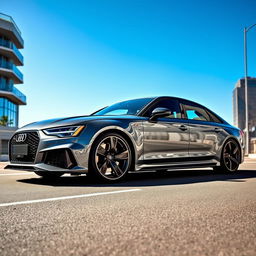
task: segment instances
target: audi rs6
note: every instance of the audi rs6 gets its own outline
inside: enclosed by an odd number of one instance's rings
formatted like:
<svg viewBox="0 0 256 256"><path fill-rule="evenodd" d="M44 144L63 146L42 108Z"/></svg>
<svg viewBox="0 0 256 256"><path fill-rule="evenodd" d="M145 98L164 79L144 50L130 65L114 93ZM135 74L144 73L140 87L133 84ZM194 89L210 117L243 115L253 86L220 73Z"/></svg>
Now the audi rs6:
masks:
<svg viewBox="0 0 256 256"><path fill-rule="evenodd" d="M184 99L173 97L153 97L136 99L120 102L99 110L90 115L47 120L29 124L19 129L12 137L9 144L9 152L10 164L5 168L10 168L33 171L40 176L50 178L59 177L65 173L76 174L84 174L105 181L116 181L124 178L127 173L152 170L161 170L206 167L211 167L216 171L235 172L243 161L243 133L237 128L232 126L211 110L197 103Z"/></svg>

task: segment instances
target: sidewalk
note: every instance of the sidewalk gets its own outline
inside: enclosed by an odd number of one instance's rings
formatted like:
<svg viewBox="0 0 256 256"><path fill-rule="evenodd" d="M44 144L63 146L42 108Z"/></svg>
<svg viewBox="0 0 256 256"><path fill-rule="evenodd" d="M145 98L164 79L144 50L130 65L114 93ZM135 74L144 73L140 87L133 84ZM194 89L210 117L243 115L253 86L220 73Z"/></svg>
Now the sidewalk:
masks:
<svg viewBox="0 0 256 256"><path fill-rule="evenodd" d="M9 162L0 162L0 169L4 169L5 166L9 164Z"/></svg>
<svg viewBox="0 0 256 256"><path fill-rule="evenodd" d="M256 163L256 158L249 157L245 157L244 160L244 162L255 163Z"/></svg>

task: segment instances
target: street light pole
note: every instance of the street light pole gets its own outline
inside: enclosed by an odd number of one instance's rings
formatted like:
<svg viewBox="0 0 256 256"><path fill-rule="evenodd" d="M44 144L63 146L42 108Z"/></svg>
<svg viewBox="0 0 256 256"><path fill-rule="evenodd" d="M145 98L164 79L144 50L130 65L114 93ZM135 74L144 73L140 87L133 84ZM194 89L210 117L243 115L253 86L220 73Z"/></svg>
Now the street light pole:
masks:
<svg viewBox="0 0 256 256"><path fill-rule="evenodd" d="M245 149L245 154L248 155L249 153L249 126L248 109L248 78L247 80L248 74L247 56L247 30L245 26L244 31L244 63L245 81L245 131L246 139L245 144L246 148Z"/></svg>
<svg viewBox="0 0 256 256"><path fill-rule="evenodd" d="M248 101L248 73L247 54L247 32L256 25L256 24L254 24L247 28L245 26L244 31L244 63L245 81L245 125L246 141L246 145L245 152L248 156L249 152L250 143L249 138L249 120Z"/></svg>

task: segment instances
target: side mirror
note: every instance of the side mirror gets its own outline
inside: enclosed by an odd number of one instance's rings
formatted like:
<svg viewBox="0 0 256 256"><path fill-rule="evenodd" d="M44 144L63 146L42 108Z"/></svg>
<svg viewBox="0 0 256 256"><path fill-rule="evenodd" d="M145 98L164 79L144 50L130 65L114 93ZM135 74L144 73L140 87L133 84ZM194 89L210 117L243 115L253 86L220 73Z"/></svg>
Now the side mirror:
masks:
<svg viewBox="0 0 256 256"><path fill-rule="evenodd" d="M151 121L155 120L160 117L165 117L171 115L172 113L169 109L160 107L156 108L152 111L152 112L151 116L149 120Z"/></svg>

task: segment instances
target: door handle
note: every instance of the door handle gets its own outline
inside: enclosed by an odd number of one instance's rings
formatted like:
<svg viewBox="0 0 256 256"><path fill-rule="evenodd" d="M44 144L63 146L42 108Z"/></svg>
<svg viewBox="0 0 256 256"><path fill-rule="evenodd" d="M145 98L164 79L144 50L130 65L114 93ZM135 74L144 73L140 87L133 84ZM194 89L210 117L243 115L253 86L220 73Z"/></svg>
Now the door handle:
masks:
<svg viewBox="0 0 256 256"><path fill-rule="evenodd" d="M180 125L179 128L180 130L185 131L188 129L187 126L183 125Z"/></svg>
<svg viewBox="0 0 256 256"><path fill-rule="evenodd" d="M215 128L214 131L218 133L219 132L222 130L219 128Z"/></svg>

